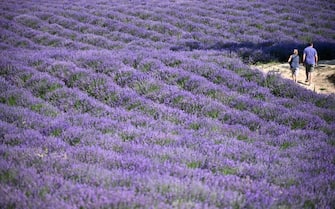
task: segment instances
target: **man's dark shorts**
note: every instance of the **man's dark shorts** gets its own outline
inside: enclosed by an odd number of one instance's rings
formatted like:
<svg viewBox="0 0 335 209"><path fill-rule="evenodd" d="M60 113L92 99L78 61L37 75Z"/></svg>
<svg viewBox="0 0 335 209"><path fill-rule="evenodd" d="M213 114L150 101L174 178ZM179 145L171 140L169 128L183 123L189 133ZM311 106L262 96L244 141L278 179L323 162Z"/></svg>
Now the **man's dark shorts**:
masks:
<svg viewBox="0 0 335 209"><path fill-rule="evenodd" d="M314 70L314 64L307 64L305 65L306 69L306 72L313 72Z"/></svg>

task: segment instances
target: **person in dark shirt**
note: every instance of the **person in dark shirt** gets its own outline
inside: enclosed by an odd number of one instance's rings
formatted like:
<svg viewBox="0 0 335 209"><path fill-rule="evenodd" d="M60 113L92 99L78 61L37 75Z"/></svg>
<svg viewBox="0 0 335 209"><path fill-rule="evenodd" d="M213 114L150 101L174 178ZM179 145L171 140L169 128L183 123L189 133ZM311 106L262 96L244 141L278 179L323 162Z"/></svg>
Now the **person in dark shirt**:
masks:
<svg viewBox="0 0 335 209"><path fill-rule="evenodd" d="M297 77L299 70L299 58L298 49L294 49L293 52L292 56L291 54L288 60L292 74L292 79L295 81L293 82L297 82Z"/></svg>

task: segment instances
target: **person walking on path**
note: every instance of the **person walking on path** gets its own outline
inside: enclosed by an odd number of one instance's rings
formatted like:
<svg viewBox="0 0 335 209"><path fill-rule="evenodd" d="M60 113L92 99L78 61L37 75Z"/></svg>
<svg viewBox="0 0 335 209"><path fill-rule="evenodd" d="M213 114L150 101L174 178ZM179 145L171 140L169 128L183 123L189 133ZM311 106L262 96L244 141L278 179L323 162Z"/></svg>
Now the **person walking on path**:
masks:
<svg viewBox="0 0 335 209"><path fill-rule="evenodd" d="M313 43L311 43L304 49L303 56L303 61L306 71L306 81L304 82L308 82L309 86L312 82L312 73L314 70L315 66L316 66L318 61L318 57L316 49L313 47Z"/></svg>
<svg viewBox="0 0 335 209"><path fill-rule="evenodd" d="M291 54L288 60L292 74L292 78L294 82L297 82L297 77L299 70L299 60L298 49L294 49L293 52L292 56Z"/></svg>

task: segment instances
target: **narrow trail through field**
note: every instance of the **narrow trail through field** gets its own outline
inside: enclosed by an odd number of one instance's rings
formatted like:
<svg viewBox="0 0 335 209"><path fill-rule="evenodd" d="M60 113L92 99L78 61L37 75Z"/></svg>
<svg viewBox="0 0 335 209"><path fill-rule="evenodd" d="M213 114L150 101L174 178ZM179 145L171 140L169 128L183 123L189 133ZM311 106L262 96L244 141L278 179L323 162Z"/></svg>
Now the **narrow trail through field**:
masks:
<svg viewBox="0 0 335 209"><path fill-rule="evenodd" d="M299 72L297 78L297 84L305 88L309 89L318 93L327 94L335 94L335 60L321 60L315 70L312 75L312 84L308 85L305 81L306 78L305 73L305 69L303 65L300 65ZM292 79L290 68L288 63L269 63L265 64L252 65L252 68L261 70L265 73L272 72L278 73L284 78L288 79Z"/></svg>

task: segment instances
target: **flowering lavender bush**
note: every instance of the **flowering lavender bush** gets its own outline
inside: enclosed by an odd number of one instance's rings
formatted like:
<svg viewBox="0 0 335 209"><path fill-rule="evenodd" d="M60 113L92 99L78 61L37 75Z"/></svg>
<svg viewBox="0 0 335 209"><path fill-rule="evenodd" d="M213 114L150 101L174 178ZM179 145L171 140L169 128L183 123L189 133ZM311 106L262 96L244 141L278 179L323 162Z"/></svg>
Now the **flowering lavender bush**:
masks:
<svg viewBox="0 0 335 209"><path fill-rule="evenodd" d="M270 73L266 74L250 68L248 63L286 60L293 48L303 48L308 41L313 41L321 59L334 59L335 34L334 29L335 4L330 1L294 1L295 5L276 0L232 1L142 1L72 1L18 0L1 2L0 25L0 202L1 208L221 208L335 208L335 95L323 95L301 88L292 82Z"/></svg>

